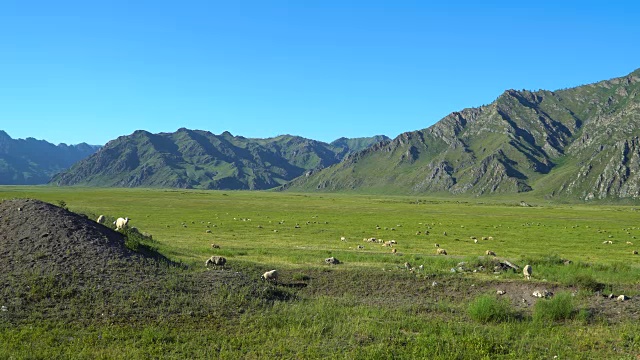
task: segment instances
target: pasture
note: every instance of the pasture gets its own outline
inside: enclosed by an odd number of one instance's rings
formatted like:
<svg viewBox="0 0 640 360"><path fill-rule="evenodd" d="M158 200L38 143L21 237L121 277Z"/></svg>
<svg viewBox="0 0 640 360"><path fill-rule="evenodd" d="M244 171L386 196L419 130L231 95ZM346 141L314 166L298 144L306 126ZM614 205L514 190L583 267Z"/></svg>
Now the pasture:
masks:
<svg viewBox="0 0 640 360"><path fill-rule="evenodd" d="M531 207L522 207L518 198L450 199L361 195L147 189L110 189L35 187L0 187L0 199L29 197L67 206L72 211L92 216L131 217L130 225L154 236L150 245L172 260L185 264L187 269L174 269L160 280L169 290L161 295L123 294L108 300L124 308L136 308L127 319L56 318L57 304L47 313L14 320L0 313L0 357L146 358L150 357L241 358L534 358L576 358L609 356L634 359L640 352L640 255L634 255L632 250L640 250L640 211L633 206L562 204L531 200ZM192 275L201 281L216 281L214 274L237 273L255 280L255 289L226 282L205 298L191 294L186 278ZM536 306L554 300L536 299L530 294L538 288L554 291L569 309L565 316L547 317L553 306ZM493 257L483 256L488 249L519 267L533 265L533 280L525 281L520 271L495 271ZM215 254L228 258L225 269L205 269L204 260ZM276 285L259 282L260 273L277 268L281 277ZM397 241L393 248L362 240L372 238ZM611 293L632 297L622 303L602 296ZM342 262L334 267L323 262L331 255ZM448 256L436 255L436 244L447 250ZM96 304L75 302L82 309ZM499 298L495 293L499 288L507 293ZM499 316L481 315L492 309Z"/></svg>

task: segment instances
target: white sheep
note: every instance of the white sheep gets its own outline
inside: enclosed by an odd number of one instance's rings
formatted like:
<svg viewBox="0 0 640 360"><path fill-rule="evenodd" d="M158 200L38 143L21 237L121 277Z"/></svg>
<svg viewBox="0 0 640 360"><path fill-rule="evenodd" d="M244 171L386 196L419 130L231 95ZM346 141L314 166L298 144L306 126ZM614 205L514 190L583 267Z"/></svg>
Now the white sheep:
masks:
<svg viewBox="0 0 640 360"><path fill-rule="evenodd" d="M526 265L523 269L523 273L526 279L529 280L531 279L532 272L532 268L531 265Z"/></svg>
<svg viewBox="0 0 640 360"><path fill-rule="evenodd" d="M496 256L496 253L494 251L488 250L484 253L488 256Z"/></svg>
<svg viewBox="0 0 640 360"><path fill-rule="evenodd" d="M277 270L271 270L266 272L261 276L262 281L263 280L272 282L276 282L278 277L278 273Z"/></svg>
<svg viewBox="0 0 640 360"><path fill-rule="evenodd" d="M127 217L125 218L119 218L113 223L116 227L116 230L121 230L127 227L130 219Z"/></svg>
<svg viewBox="0 0 640 360"><path fill-rule="evenodd" d="M100 224L103 224L105 221L105 217L104 215L100 215L97 219L96 222Z"/></svg>
<svg viewBox="0 0 640 360"><path fill-rule="evenodd" d="M205 265L206 266L213 265L214 268L221 265L223 268L226 263L226 258L225 258L221 256L211 256L210 258L206 260Z"/></svg>
<svg viewBox="0 0 640 360"><path fill-rule="evenodd" d="M441 248L437 248L436 251L437 254L440 255L447 255L447 251L445 249Z"/></svg>

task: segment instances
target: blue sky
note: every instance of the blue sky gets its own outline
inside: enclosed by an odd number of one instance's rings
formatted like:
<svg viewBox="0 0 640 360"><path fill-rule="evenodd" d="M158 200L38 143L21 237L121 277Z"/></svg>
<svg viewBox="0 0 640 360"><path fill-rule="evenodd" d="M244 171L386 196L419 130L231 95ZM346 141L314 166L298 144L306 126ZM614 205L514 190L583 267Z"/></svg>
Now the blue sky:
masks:
<svg viewBox="0 0 640 360"><path fill-rule="evenodd" d="M625 75L640 67L640 6L631 2L547 1L525 2L503 1L455 1L436 3L425 1L302 1L117 1L52 1L4 0L0 2L0 128L14 138L34 137L52 142L101 144L141 128L153 132L172 132L181 127L206 130L218 134L224 131L247 137L269 137L287 133L329 142L341 136L358 137L382 134L393 137L403 132L426 128L453 111L490 103L506 89L555 90Z"/></svg>

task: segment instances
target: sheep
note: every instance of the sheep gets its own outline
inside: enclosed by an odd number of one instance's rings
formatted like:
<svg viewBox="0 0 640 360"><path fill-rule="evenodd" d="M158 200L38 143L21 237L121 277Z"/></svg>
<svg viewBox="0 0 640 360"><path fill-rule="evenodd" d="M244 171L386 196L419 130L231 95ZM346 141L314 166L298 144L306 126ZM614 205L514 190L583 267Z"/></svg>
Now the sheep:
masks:
<svg viewBox="0 0 640 360"><path fill-rule="evenodd" d="M100 215L97 219L96 222L100 224L104 224L105 220L105 216L104 215Z"/></svg>
<svg viewBox="0 0 640 360"><path fill-rule="evenodd" d="M629 245L633 245L633 243L629 241L627 241L626 244Z"/></svg>
<svg viewBox="0 0 640 360"><path fill-rule="evenodd" d="M486 239L490 241L494 239L492 236L490 236Z"/></svg>
<svg viewBox="0 0 640 360"><path fill-rule="evenodd" d="M488 250L484 253L488 256L496 256L496 253L494 251Z"/></svg>
<svg viewBox="0 0 640 360"><path fill-rule="evenodd" d="M447 251L445 249L441 248L437 248L436 251L437 254L440 255L447 255Z"/></svg>
<svg viewBox="0 0 640 360"><path fill-rule="evenodd" d="M207 268L209 265L213 265L214 268L221 265L223 268L226 263L226 258L225 258L221 256L211 256L210 258L206 260L205 265Z"/></svg>
<svg viewBox="0 0 640 360"><path fill-rule="evenodd" d="M217 244L211 244L211 248L214 249L218 249L221 247Z"/></svg>
<svg viewBox="0 0 640 360"><path fill-rule="evenodd" d="M531 265L525 265L525 267L523 269L523 273L526 279L529 280L531 279L532 272L532 268Z"/></svg>
<svg viewBox="0 0 640 360"><path fill-rule="evenodd" d="M404 264L405 269L410 270L412 267L410 263L406 262Z"/></svg>
<svg viewBox="0 0 640 360"><path fill-rule="evenodd" d="M125 218L119 218L113 223L116 227L116 230L121 230L127 227L130 219L127 217Z"/></svg>
<svg viewBox="0 0 640 360"><path fill-rule="evenodd" d="M397 253L397 249L395 248L393 248L392 251L393 254L396 254Z"/></svg>
<svg viewBox="0 0 640 360"><path fill-rule="evenodd" d="M437 243L436 244L435 242L434 247L439 248L440 245Z"/></svg>
<svg viewBox="0 0 640 360"><path fill-rule="evenodd" d="M261 275L261 279L267 281L276 283L278 278L278 274L277 270L270 270Z"/></svg>
<svg viewBox="0 0 640 360"><path fill-rule="evenodd" d="M635 250L631 253L634 255L638 255L638 252L639 251Z"/></svg>
<svg viewBox="0 0 640 360"><path fill-rule="evenodd" d="M474 239L474 243L477 244L478 242L478 240L476 239Z"/></svg>
<svg viewBox="0 0 640 360"><path fill-rule="evenodd" d="M344 242L345 240L346 242L346 237L343 236L339 239Z"/></svg>

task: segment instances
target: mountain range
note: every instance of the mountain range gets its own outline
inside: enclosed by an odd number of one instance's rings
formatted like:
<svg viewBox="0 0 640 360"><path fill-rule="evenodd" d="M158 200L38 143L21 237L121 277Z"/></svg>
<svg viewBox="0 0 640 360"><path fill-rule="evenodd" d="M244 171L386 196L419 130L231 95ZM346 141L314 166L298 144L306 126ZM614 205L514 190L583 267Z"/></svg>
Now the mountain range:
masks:
<svg viewBox="0 0 640 360"><path fill-rule="evenodd" d="M298 191L350 191L405 194L461 194L482 195L496 193L514 193L533 192L548 197L567 197L584 199L625 198L639 198L640 192L640 68L626 76L583 86L555 91L507 90L489 105L453 112L428 128L404 133L387 143L380 143L368 149L349 155L340 163L286 184L282 189Z"/></svg>
<svg viewBox="0 0 640 360"><path fill-rule="evenodd" d="M285 135L264 139L255 139L235 136L228 132L217 135L207 131L182 128L175 132L154 134L140 129L129 136L122 136L106 144L99 151L53 177L51 183L57 185L112 186L123 187L160 187L214 189L240 189L257 190L274 188L303 175L334 165L350 154L364 149L380 141L388 141L387 136L351 139L341 138L329 144L296 136Z"/></svg>
<svg viewBox="0 0 640 360"><path fill-rule="evenodd" d="M55 145L43 140L37 140L33 138L21 139L13 139L5 132L0 129L0 184L7 185L25 185L46 184L54 174L66 169L76 162L92 154L98 150L99 146L90 145L83 143L76 145L69 145L63 144Z"/></svg>
<svg viewBox="0 0 640 360"><path fill-rule="evenodd" d="M411 194L465 194L475 196L506 193L510 194L529 193L551 198L564 197L586 199L640 198L640 69L625 76L582 86L554 91L507 90L490 104L451 113L430 127L401 134L392 140L384 136L353 139L341 138L329 143L288 135L264 139L243 138L226 132L216 135L206 131L181 128L177 132L154 134L141 130L111 141L97 151L97 147L84 144L74 146L56 145L33 139L15 141L0 130L0 179L2 183L42 183L51 175L77 161L72 167L52 177L50 184L70 185L134 187L165 187L215 189L278 189L284 191L346 191L368 193ZM43 154L54 154L55 161L47 162ZM38 166L46 163L45 170L38 170ZM24 150L27 143L34 149Z"/></svg>

